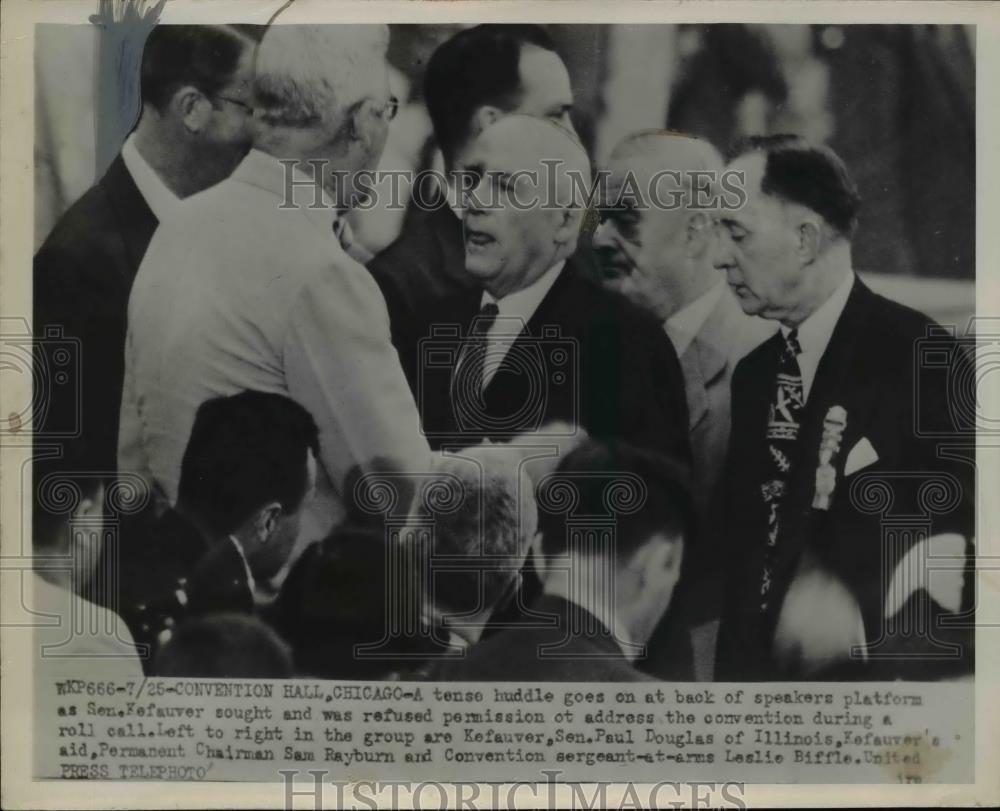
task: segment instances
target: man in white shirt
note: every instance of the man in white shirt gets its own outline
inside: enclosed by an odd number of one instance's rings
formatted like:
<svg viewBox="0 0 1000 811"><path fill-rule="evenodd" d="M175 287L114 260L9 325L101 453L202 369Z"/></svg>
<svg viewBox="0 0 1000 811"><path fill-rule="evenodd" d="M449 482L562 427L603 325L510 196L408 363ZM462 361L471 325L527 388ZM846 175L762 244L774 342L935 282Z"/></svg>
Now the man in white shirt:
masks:
<svg viewBox="0 0 1000 811"><path fill-rule="evenodd" d="M160 227L150 244L131 295L118 466L147 476L167 503L176 500L181 459L198 406L209 398L251 390L284 394L308 409L320 428L320 464L316 496L302 520L302 540L321 538L343 514L345 473L377 456L396 458L404 468L426 470L429 452L414 403L390 340L385 304L371 276L341 246L349 236L340 219L341 211L357 199L356 173L376 164L396 101L389 94L385 54L388 36L383 26L274 26L264 35L257 56L254 147L228 180L186 202L178 217Z"/></svg>
<svg viewBox="0 0 1000 811"><path fill-rule="evenodd" d="M975 470L959 451L940 452L939 441L972 448L975 436L953 403L971 395L953 383L927 375L921 347L927 343L948 360L951 381L975 379L961 348L924 315L873 293L854 273L850 249L861 199L845 165L831 150L789 135L752 139L728 167L745 178L746 203L740 209L723 213L717 262L745 312L779 322L781 331L741 360L733 376L733 426L726 489L726 561L730 571L719 639L717 677L725 680L823 678L832 666L856 668L855 678L926 677L961 663L969 648L942 642L949 633L933 619L970 601L958 581L943 592L912 580L910 609L923 615L897 619L902 598L890 599L893 573L910 555L938 537L972 538ZM913 531L898 525L900 515L918 521Z"/></svg>
<svg viewBox="0 0 1000 811"><path fill-rule="evenodd" d="M55 378L44 380L47 408L36 415L35 436L64 435L81 431L89 438L93 470L115 470L128 295L136 273L156 226L171 216L182 199L225 179L249 148L249 102L254 30L252 26L160 25L151 31L143 52L140 81L143 106L140 120L103 177L64 213L41 248L34 261L34 330L41 339L51 330L62 330L62 338L79 339L81 356L75 360L86 371L67 385L54 376L64 371L42 362L37 366Z"/></svg>

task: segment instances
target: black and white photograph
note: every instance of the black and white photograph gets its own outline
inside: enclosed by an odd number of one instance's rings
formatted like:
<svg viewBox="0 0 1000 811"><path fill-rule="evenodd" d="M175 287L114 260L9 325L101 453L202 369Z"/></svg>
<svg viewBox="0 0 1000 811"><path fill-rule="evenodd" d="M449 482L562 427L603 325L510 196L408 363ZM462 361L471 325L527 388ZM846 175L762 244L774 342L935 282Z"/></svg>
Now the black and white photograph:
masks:
<svg viewBox="0 0 1000 811"><path fill-rule="evenodd" d="M315 4L246 3L254 12L201 18L169 0L71 0L77 16L34 19L22 90L34 117L3 108L4 138L18 125L25 138L20 265L4 260L4 287L16 274L28 292L3 304L3 375L23 397L4 396L4 635L27 651L26 778L46 787L76 780L281 783L286 806L322 799L306 770L324 770L331 805L340 780L558 784L707 781L721 806L747 808L749 784L954 784L996 793L996 778L976 768L984 686L982 609L990 547L983 455L997 424L984 401L996 341L982 274L995 272L977 245L977 211L996 184L984 171L984 98L983 47L997 47L996 8L894 22L789 13L669 16L596 22L549 2L549 15L495 11L482 23L434 2L424 19L412 3L356 4L342 19ZM474 807L511 807L512 798L476 793Z"/></svg>

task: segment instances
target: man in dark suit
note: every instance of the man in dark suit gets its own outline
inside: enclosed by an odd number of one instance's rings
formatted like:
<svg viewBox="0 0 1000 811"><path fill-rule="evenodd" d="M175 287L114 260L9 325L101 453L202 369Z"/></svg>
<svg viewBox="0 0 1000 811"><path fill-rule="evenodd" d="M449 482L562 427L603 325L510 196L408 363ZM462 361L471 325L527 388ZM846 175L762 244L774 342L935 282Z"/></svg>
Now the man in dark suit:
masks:
<svg viewBox="0 0 1000 811"><path fill-rule="evenodd" d="M957 422L945 381L926 375L920 350L934 324L926 316L875 294L853 273L850 242L860 205L856 188L841 160L832 152L789 135L752 140L728 168L745 173L746 205L723 216L717 260L746 313L779 321L781 330L740 362L733 376L733 418L726 507L729 577L719 641L717 676L725 680L817 677L850 664L873 677L931 675L930 661L945 651L945 631L929 622L920 640L898 638L914 622L962 607L962 581L936 582L918 562L936 549L949 548L961 559L973 530L974 477L971 464L960 461L974 441L970 425ZM969 363L954 340L940 334L929 339L959 373ZM923 616L900 619L900 604L914 608L913 594ZM939 454L942 435L958 449ZM905 648L910 658L894 656Z"/></svg>
<svg viewBox="0 0 1000 811"><path fill-rule="evenodd" d="M300 517L315 488L318 430L307 410L283 395L248 391L233 396L208 400L199 408L183 459L177 508L162 515L144 544L133 544L123 549L123 582L126 619L143 640L153 644L183 617L223 613L255 614L269 603L268 584L287 564L297 537Z"/></svg>
<svg viewBox="0 0 1000 811"><path fill-rule="evenodd" d="M545 438L545 425L559 420L596 437L615 437L688 458L687 413L682 374L675 350L654 316L575 272L573 257L584 209L574 191L590 187L589 160L570 132L544 119L515 115L502 118L485 130L468 149L466 169L477 179L463 216L466 272L483 287L476 303L480 309L466 323L456 319L457 300L445 299L430 310L432 333L423 340L418 397L425 432L433 446L454 443L465 446L486 439L498 441L535 428Z"/></svg>
<svg viewBox="0 0 1000 811"><path fill-rule="evenodd" d="M574 137L556 123L528 116L510 115L492 124L469 146L465 168L476 180L463 216L467 273L480 283L479 311L468 323L455 322L461 304L447 298L430 310L431 334L420 342L421 365L416 394L423 427L432 448L508 440L529 431L536 442L561 442L581 429L596 438L620 438L690 460L683 379L677 354L654 316L575 271L573 256L584 210L577 193L590 187L589 159ZM495 613L485 635L506 624L517 623L540 588L530 561L515 597Z"/></svg>
<svg viewBox="0 0 1000 811"><path fill-rule="evenodd" d="M441 662L434 677L449 680L613 681L628 682L652 680L633 666L669 604L680 573L684 542L693 514L683 463L623 444L588 441L566 456L555 473L545 479L537 493L545 594L531 606L536 620L533 626L508 630L476 643L463 659ZM625 505L629 505L608 524L609 504Z"/></svg>
<svg viewBox="0 0 1000 811"><path fill-rule="evenodd" d="M470 142L485 127L505 114L519 113L549 118L572 130L571 112L573 100L568 73L548 34L540 26L527 24L484 24L462 31L437 48L429 61L425 77L424 96L447 174L459 168ZM460 201L457 189L441 186L436 175L423 175L426 181L416 192L401 235L368 264L386 299L394 342L414 391L419 365L417 342L427 334L428 308L443 299L463 302L462 318L470 318L478 306L481 286L464 272L465 255L460 216Z"/></svg>
<svg viewBox="0 0 1000 811"><path fill-rule="evenodd" d="M112 472L116 467L118 414L121 402L127 303L132 282L155 229L184 198L226 178L249 148L250 77L254 42L251 27L159 25L150 34L143 53L140 84L144 107L138 124L103 177L65 212L41 247L34 260L34 331L41 340L54 334L81 341L79 405L76 388L45 379L48 399L35 426L36 434L55 434L76 428L87 434L94 451L93 469Z"/></svg>

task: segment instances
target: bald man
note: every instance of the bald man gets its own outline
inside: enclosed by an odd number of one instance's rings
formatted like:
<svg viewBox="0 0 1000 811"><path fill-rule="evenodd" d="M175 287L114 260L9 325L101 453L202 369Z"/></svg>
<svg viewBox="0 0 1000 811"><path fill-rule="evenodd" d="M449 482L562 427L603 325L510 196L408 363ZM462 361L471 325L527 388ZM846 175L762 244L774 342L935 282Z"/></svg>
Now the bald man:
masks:
<svg viewBox="0 0 1000 811"><path fill-rule="evenodd" d="M424 429L439 442L459 439L465 444L485 438L499 440L559 420L583 427L590 435L629 439L640 445L689 457L683 381L677 355L656 319L622 297L588 280L574 267L574 255L590 184L589 158L572 133L548 120L514 114L496 121L470 144L462 169L475 178L465 203L463 219L465 270L482 288L479 313L470 324L454 324L452 302L444 301L432 319L440 331L450 325L459 332L452 363L435 360L436 343L428 342L422 378Z"/></svg>
<svg viewBox="0 0 1000 811"><path fill-rule="evenodd" d="M681 595L677 606L687 605L696 626L716 618L721 607L717 580L721 577L713 563L718 561L720 485L730 434L730 381L737 362L776 330L765 320L745 315L722 275L713 265L713 250L716 242L713 199L723 167L722 159L708 141L652 130L628 136L615 147L608 161L607 199L602 204L602 222L593 239L606 287L621 293L653 314L674 343L684 374L689 421L688 430L693 456L693 490L701 530L698 543L689 546L689 566L696 583L691 591L696 606ZM709 674L715 638L705 638L705 657L699 657L696 643L696 664Z"/></svg>
<svg viewBox="0 0 1000 811"><path fill-rule="evenodd" d="M437 323L439 335L425 344L419 403L432 446L454 442L467 446L483 439L498 441L526 432L543 443L565 443L568 424L598 438L621 439L689 461L686 402L678 357L657 319L618 294L606 290L577 270L574 255L590 182L590 160L571 132L545 119L511 115L490 125L469 145L463 168L476 178L463 208L465 270L482 288L479 313L469 323L453 324L457 306L445 300L430 320ZM484 634L526 621L524 610L540 593L540 583L529 560L519 589L495 613ZM612 505L607 518L616 517Z"/></svg>

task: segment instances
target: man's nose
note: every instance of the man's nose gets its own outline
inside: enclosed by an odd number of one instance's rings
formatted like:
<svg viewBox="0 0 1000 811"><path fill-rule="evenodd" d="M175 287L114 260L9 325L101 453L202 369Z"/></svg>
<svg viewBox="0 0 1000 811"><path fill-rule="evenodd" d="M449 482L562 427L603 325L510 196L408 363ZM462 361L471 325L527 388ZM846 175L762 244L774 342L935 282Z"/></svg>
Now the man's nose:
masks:
<svg viewBox="0 0 1000 811"><path fill-rule="evenodd" d="M712 249L712 259L713 265L716 269L723 270L730 268L735 264L732 250L730 242L726 237L718 237Z"/></svg>

